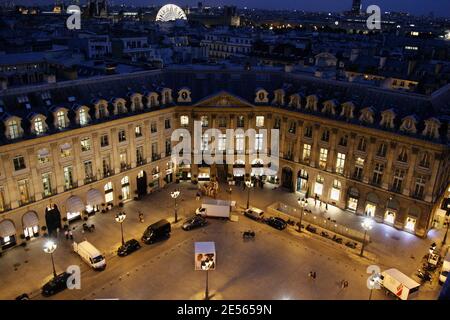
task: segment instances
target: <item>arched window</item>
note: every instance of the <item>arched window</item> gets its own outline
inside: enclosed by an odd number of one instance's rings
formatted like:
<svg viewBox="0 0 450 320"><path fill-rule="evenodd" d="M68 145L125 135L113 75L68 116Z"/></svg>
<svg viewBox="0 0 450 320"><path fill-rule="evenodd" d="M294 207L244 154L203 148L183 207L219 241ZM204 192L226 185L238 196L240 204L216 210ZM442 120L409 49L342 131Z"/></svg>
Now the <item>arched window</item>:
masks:
<svg viewBox="0 0 450 320"><path fill-rule="evenodd" d="M58 129L62 129L66 128L67 124L66 121L65 112L63 111L58 111L57 114L57 125Z"/></svg>
<svg viewBox="0 0 450 320"><path fill-rule="evenodd" d="M88 113L86 109L84 108L83 108L79 110L79 123L82 127L83 126L88 124Z"/></svg>
<svg viewBox="0 0 450 320"><path fill-rule="evenodd" d="M41 117L37 117L34 121L34 131L36 135L39 135L44 133L45 131L43 121Z"/></svg>
<svg viewBox="0 0 450 320"><path fill-rule="evenodd" d="M19 124L17 120L11 120L8 125L9 137L11 139L16 139L20 137Z"/></svg>

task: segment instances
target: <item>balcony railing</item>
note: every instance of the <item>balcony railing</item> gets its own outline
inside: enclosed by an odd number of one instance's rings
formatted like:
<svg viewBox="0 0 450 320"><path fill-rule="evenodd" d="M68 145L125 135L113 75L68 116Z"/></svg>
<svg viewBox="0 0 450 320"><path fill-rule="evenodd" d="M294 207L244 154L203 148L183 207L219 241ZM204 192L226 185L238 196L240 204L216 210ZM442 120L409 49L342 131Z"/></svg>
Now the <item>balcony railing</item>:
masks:
<svg viewBox="0 0 450 320"><path fill-rule="evenodd" d="M35 202L35 198L34 196L30 196L28 199L22 200L17 201L19 202L19 206L23 206L29 204L33 202Z"/></svg>
<svg viewBox="0 0 450 320"><path fill-rule="evenodd" d="M92 176L93 177L86 177L84 180L84 184L88 184L96 181L97 180L96 177Z"/></svg>
<svg viewBox="0 0 450 320"><path fill-rule="evenodd" d="M53 189L48 192L43 192L42 195L43 198L47 198L57 194L57 193L56 189Z"/></svg>
<svg viewBox="0 0 450 320"><path fill-rule="evenodd" d="M121 172L131 169L131 165L130 164L122 163L121 164Z"/></svg>
<svg viewBox="0 0 450 320"><path fill-rule="evenodd" d="M64 185L64 191L67 191L75 188L79 185L75 182L73 182L70 184Z"/></svg>
<svg viewBox="0 0 450 320"><path fill-rule="evenodd" d="M161 159L161 155L159 154L153 154L151 159L153 160L151 161L156 161Z"/></svg>
<svg viewBox="0 0 450 320"><path fill-rule="evenodd" d="M146 159L139 159L138 161L137 159L136 165L139 166L145 165L147 163Z"/></svg>

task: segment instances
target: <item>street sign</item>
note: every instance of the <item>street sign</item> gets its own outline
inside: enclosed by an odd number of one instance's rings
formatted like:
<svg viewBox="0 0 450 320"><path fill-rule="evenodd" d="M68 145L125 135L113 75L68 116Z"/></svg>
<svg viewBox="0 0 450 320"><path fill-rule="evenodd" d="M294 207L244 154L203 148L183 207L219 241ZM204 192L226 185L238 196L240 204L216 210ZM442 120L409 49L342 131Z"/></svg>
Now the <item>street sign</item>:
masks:
<svg viewBox="0 0 450 320"><path fill-rule="evenodd" d="M215 242L195 242L195 270L207 271L210 270L215 270L216 261Z"/></svg>

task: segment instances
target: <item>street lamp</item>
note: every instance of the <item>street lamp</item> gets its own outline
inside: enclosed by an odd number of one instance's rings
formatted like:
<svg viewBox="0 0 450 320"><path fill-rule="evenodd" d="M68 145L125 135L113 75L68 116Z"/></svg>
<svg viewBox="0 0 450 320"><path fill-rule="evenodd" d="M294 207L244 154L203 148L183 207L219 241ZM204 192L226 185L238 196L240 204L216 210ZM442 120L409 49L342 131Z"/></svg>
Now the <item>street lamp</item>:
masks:
<svg viewBox="0 0 450 320"><path fill-rule="evenodd" d="M177 207L177 198L178 198L180 194L180 190L176 190L171 192L171 196L174 200L174 204L175 218L175 222L178 222Z"/></svg>
<svg viewBox="0 0 450 320"><path fill-rule="evenodd" d="M245 181L245 182L247 189L248 193L247 191L247 204L246 208L249 209L250 192L250 188L252 188L254 184L253 184L251 180L249 180Z"/></svg>
<svg viewBox="0 0 450 320"><path fill-rule="evenodd" d="M300 217L299 226L298 232L301 232L302 221L304 210L307 204L307 200L304 198L299 198L298 201L298 203L301 209L300 213Z"/></svg>
<svg viewBox="0 0 450 320"><path fill-rule="evenodd" d="M51 240L48 240L44 245L43 250L45 253L49 253L51 256L52 265L53 269L53 274L55 278L57 276L54 261L53 256L53 252L56 250L57 246L55 242Z"/></svg>
<svg viewBox="0 0 450 320"><path fill-rule="evenodd" d="M116 222L120 223L121 229L122 246L123 245L125 244L123 230L123 223L126 217L126 213L124 212L119 212L115 217Z"/></svg>
<svg viewBox="0 0 450 320"><path fill-rule="evenodd" d="M372 223L372 219L368 218L366 218L361 224L364 230L364 236L361 249L360 256L363 256L364 246L365 246L366 238L367 231L371 230L373 226Z"/></svg>

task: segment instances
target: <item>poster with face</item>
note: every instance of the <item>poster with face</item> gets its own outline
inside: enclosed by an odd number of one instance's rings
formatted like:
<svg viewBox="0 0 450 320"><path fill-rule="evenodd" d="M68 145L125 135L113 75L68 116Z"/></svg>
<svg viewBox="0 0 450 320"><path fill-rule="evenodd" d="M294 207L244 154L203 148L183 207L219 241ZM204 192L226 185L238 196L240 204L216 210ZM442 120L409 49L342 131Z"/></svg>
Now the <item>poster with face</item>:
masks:
<svg viewBox="0 0 450 320"><path fill-rule="evenodd" d="M195 270L200 270L204 271L209 270L215 270L216 263L215 242L195 242Z"/></svg>

